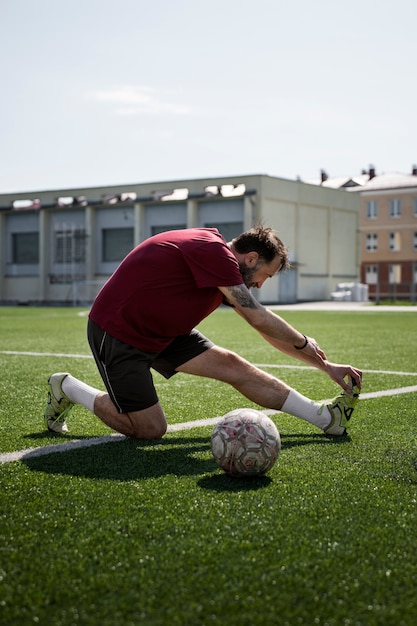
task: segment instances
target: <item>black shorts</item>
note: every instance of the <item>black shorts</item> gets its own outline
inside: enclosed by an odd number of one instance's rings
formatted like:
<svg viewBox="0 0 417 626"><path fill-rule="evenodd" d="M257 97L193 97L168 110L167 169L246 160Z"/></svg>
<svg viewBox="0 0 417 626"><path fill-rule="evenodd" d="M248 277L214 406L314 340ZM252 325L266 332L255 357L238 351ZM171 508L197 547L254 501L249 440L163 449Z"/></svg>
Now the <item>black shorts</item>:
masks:
<svg viewBox="0 0 417 626"><path fill-rule="evenodd" d="M168 347L158 354L143 352L109 335L89 319L87 333L91 350L102 378L110 397L120 413L132 412L148 408L158 402L158 397L153 382L152 374L150 371L151 367L168 379L176 373L176 368L209 349L214 345L209 339L194 329L190 334L178 336Z"/></svg>

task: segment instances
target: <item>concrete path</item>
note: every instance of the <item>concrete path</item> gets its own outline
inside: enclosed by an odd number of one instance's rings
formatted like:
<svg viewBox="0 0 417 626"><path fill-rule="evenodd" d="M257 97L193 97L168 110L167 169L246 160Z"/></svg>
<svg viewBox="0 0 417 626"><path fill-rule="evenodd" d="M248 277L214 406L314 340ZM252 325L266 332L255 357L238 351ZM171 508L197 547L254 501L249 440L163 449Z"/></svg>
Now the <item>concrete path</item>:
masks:
<svg viewBox="0 0 417 626"><path fill-rule="evenodd" d="M386 305L377 305L367 302L351 302L329 301L322 301L318 302L309 302L283 305L278 303L276 304L268 304L268 308L276 310L285 310L289 311L293 310L312 311L319 311L323 310L330 311L344 311L348 312L353 311L369 311L374 312L391 311L409 313L417 313L417 306L413 305L396 306Z"/></svg>

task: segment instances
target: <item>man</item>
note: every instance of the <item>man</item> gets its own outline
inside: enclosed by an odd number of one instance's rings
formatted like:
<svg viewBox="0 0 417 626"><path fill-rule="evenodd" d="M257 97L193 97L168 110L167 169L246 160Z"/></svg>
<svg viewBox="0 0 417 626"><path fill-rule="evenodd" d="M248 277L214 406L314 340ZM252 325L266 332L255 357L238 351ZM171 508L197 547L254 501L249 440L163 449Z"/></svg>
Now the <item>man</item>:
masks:
<svg viewBox="0 0 417 626"><path fill-rule="evenodd" d="M88 341L108 393L95 389L65 373L51 374L45 416L47 427L54 432L67 432L66 417L76 402L93 412L112 429L131 437L147 439L161 438L167 430L167 421L153 384L151 367L167 378L178 372L207 377L228 383L251 401L263 407L282 411L306 420L332 436L344 436L361 387L361 371L351 366L331 363L314 339L307 337L257 301L250 292L251 287L260 288L266 280L289 266L287 249L271 228L255 227L228 243L216 229L190 229L165 232L147 239L128 254L97 296L90 312L88 326ZM311 401L278 379L262 371L235 353L215 345L194 328L222 303L228 304L275 348L323 371L342 387L342 393L326 405Z"/></svg>

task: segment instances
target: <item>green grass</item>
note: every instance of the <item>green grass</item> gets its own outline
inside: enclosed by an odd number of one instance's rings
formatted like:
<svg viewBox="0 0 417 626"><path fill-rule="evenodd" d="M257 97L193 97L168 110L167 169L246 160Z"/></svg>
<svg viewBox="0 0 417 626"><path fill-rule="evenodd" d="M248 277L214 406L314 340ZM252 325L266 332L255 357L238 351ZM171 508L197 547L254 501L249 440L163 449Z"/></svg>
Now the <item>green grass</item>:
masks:
<svg viewBox="0 0 417 626"><path fill-rule="evenodd" d="M410 626L417 621L417 562L415 554L417 519L417 468L416 393L362 399L352 422L350 440L330 441L307 423L282 414L273 416L282 436L282 452L268 476L247 480L229 478L216 468L208 446L212 427L206 426L170 433L160 442L125 440L41 456L26 456L20 461L0 464L0 625L21 626L38 623L50 626L164 626L257 625ZM91 358L7 354L3 351L89 355L85 334L86 318L73 309L0 308L0 453L110 434L110 430L84 409L76 406L68 438L45 433L42 421L46 377L53 371L69 371L93 385L102 386ZM376 310L359 312L285 312L285 318L306 334L316 337L333 361L349 362L365 370L363 394L417 385L415 348L417 336L415 312L385 312ZM222 345L237 351L315 399L330 397L337 392L333 382L316 370L282 368L298 362L276 352L229 310L220 310L201 325L202 331ZM252 406L232 389L214 381L178 375L170 381L154 377L171 424L221 415L238 406Z"/></svg>
<svg viewBox="0 0 417 626"><path fill-rule="evenodd" d="M410 300L396 300L384 299L380 299L379 302L375 302L376 307L377 306L381 305L398 306L414 306L416 305L415 298L414 301Z"/></svg>

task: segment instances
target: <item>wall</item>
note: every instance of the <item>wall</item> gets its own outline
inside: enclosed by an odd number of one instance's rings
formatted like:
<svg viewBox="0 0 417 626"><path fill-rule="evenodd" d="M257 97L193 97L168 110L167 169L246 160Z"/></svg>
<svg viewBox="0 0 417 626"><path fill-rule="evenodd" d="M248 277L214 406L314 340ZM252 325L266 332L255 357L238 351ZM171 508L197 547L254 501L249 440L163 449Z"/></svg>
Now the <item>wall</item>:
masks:
<svg viewBox="0 0 417 626"><path fill-rule="evenodd" d="M288 248L290 258L297 269L297 300L324 300L329 299L338 282L357 281L359 276L359 197L344 191L323 188L296 181L266 178L262 186L262 217L264 222L273 225ZM279 285L281 277L278 277L277 291L279 295ZM268 299L272 295L268 290Z"/></svg>
<svg viewBox="0 0 417 626"><path fill-rule="evenodd" d="M74 281L84 280L91 283L91 293L116 269L119 260L106 257L103 251L105 229L130 229L133 246L161 228L187 226L218 225L228 241L258 221L275 228L288 248L293 269L270 280L256 294L260 301L268 303L328 299L338 282L357 281L359 262L357 236L360 198L355 194L262 175L251 175L231 178L172 181L113 187L53 190L19 194L0 194L0 302L52 302L73 303L75 290ZM10 245L12 230L21 231L38 229L40 241L39 263L12 268L10 264ZM84 257L65 265L61 260L57 262L57 237L66 229L78 231L77 238L85 236L86 246ZM23 211L11 210L11 202L25 199L40 199L41 208ZM245 195L230 197L216 194L216 187L245 184ZM184 188L188 189L188 199L160 201L160 192L170 193ZM57 206L57 198L88 198L88 206ZM115 194L121 195L135 193L140 200L131 199L113 204L109 197Z"/></svg>

